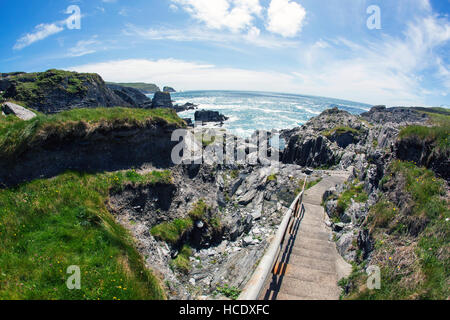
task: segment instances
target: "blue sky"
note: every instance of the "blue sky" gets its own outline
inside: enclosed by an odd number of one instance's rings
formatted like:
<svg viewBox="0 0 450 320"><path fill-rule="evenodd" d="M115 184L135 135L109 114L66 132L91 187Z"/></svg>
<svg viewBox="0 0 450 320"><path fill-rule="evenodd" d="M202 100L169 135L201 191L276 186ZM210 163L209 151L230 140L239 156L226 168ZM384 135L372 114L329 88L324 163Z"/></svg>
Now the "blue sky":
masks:
<svg viewBox="0 0 450 320"><path fill-rule="evenodd" d="M2 0L0 19L2 38L0 45L0 72L25 71L44 71L51 68L58 68L86 72L97 72L107 81L133 82L141 81L173 86L180 90L213 89L271 91L325 96L376 104L401 105L450 106L450 0L194 0ZM67 8L73 5L80 7L81 29L69 29ZM381 29L369 29L366 21L373 15L367 13L368 6L376 5L380 10Z"/></svg>

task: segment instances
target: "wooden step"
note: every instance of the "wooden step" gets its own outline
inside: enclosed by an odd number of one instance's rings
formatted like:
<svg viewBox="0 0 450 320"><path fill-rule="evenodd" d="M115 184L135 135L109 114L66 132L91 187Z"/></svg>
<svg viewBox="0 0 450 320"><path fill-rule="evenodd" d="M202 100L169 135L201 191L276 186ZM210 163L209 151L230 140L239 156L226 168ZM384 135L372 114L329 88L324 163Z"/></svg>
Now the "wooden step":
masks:
<svg viewBox="0 0 450 320"><path fill-rule="evenodd" d="M312 248L298 247L294 246L291 250L290 248L290 253L294 255L320 259L331 259L335 262L335 255L332 247L325 247L320 250L310 249Z"/></svg>
<svg viewBox="0 0 450 320"><path fill-rule="evenodd" d="M299 280L312 282L317 284L322 283L337 283L337 273L327 272L323 271L303 266L288 265L288 267L285 273L286 277L294 278Z"/></svg>
<svg viewBox="0 0 450 320"><path fill-rule="evenodd" d="M291 255L289 258L288 265L297 266L301 266L310 268L331 273L334 273L336 270L335 260L325 259L320 259L312 258L301 256Z"/></svg>
<svg viewBox="0 0 450 320"><path fill-rule="evenodd" d="M303 297L308 297L320 299L338 299L339 297L340 291L336 284L337 283L317 283L306 281L304 281L289 277L284 277L282 281L282 285L279 292L287 294L294 296Z"/></svg>

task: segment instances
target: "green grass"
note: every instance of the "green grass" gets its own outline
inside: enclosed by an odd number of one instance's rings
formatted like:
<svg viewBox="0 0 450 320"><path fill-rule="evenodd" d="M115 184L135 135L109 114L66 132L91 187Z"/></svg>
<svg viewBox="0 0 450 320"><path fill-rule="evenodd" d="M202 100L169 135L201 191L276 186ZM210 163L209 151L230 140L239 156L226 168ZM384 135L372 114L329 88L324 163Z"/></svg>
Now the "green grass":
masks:
<svg viewBox="0 0 450 320"><path fill-rule="evenodd" d="M335 134L340 135L348 133L352 133L356 135L358 135L360 132L357 130L353 128L344 126L338 126L340 127L336 127L330 130L323 131L322 134L327 137L329 137Z"/></svg>
<svg viewBox="0 0 450 320"><path fill-rule="evenodd" d="M189 212L189 216L193 221L200 220L204 219L207 212L209 208L208 207L203 199L200 199L195 205L193 209Z"/></svg>
<svg viewBox="0 0 450 320"><path fill-rule="evenodd" d="M375 206L371 208L366 223L370 230L375 243L375 249L372 255L372 261L381 268L382 290L368 290L365 286L366 276L362 271L362 265L354 272L349 280L352 284L352 290L347 298L354 299L380 300L391 299L421 299L444 300L449 298L450 292L448 285L450 278L450 228L448 220L450 216L450 210L444 181L436 177L432 171L409 162L394 161L390 166L383 184L389 187L403 186L399 191L410 198L407 205L395 203L395 199L388 198L390 194L385 194ZM409 228L418 224L422 227L418 233Z"/></svg>
<svg viewBox="0 0 450 320"><path fill-rule="evenodd" d="M164 299L165 295L158 280L146 267L142 258L135 248L134 241L128 231L118 224L108 210L106 205L111 189L122 183L166 183L167 173L154 172L144 176L138 176L133 172L106 173L93 175L72 172L68 172L52 179L38 180L10 189L0 189L0 299L33 299L68 300ZM81 290L68 290L66 286L67 275L65 270L72 265L78 265L81 270Z"/></svg>
<svg viewBox="0 0 450 320"><path fill-rule="evenodd" d="M170 266L174 269L185 274L189 273L192 267L191 265L190 258L192 254L192 250L191 249L188 245L184 245L177 257L170 262Z"/></svg>
<svg viewBox="0 0 450 320"><path fill-rule="evenodd" d="M237 300L238 299L241 292L242 291L233 286L231 287L227 284L226 284L222 286L218 286L216 289L216 294L220 294L224 296L233 300Z"/></svg>
<svg viewBox="0 0 450 320"><path fill-rule="evenodd" d="M349 189L345 191L339 196L337 204L337 210L339 214L343 213L350 207L352 198L355 202L361 203L365 203L368 199L368 195L363 189L363 185L358 185L357 182L353 184L352 184Z"/></svg>
<svg viewBox="0 0 450 320"><path fill-rule="evenodd" d="M305 189L306 190L310 189L319 183L324 179L320 178L312 181L308 181L306 184Z"/></svg>
<svg viewBox="0 0 450 320"><path fill-rule="evenodd" d="M188 217L181 219L176 219L172 221L159 224L151 228L150 233L159 240L164 241L172 245L177 245L185 233L189 231L193 226L195 221L204 219L206 214L209 209L203 199L202 199L197 202L192 210L188 213Z"/></svg>
<svg viewBox="0 0 450 320"><path fill-rule="evenodd" d="M60 70L51 69L45 72L24 74L11 77L10 80L15 83L15 93L14 100L23 101L29 104L39 103L48 92L60 90L72 95L83 94L87 89L84 84L88 82L100 82L101 78L95 74L83 74Z"/></svg>
<svg viewBox="0 0 450 320"><path fill-rule="evenodd" d="M418 139L434 145L436 151L450 153L450 112L444 108L440 113L428 112L424 112L429 116L432 125L431 127L416 125L406 127L400 132L399 137L400 139L411 138L416 138Z"/></svg>
<svg viewBox="0 0 450 320"><path fill-rule="evenodd" d="M181 127L185 126L184 122L178 117L174 110L168 109L135 109L119 107L115 108L76 109L59 113L54 115L44 115L40 114L34 119L27 121L19 121L12 116L4 117L0 117L0 157L9 158L16 157L26 150L30 145L44 139L49 136L63 138L67 135L73 135L90 127L101 126L105 128L113 128L116 126L131 126L142 127L152 123L165 123Z"/></svg>
<svg viewBox="0 0 450 320"><path fill-rule="evenodd" d="M177 244L184 233L193 227L193 222L191 218L186 218L184 219L176 219L170 222L162 223L151 228L150 232L154 237L158 239L169 243L173 245Z"/></svg>

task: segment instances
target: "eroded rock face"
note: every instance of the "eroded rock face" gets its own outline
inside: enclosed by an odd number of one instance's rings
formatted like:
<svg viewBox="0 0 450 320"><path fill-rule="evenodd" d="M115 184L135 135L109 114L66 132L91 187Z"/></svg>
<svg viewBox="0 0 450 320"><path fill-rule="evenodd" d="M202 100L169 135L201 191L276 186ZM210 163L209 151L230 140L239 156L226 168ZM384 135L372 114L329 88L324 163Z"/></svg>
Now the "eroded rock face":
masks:
<svg viewBox="0 0 450 320"><path fill-rule="evenodd" d="M50 178L69 170L75 170L83 172L98 172L123 170L148 164L161 168L170 168L173 164L171 160L171 153L176 143L171 141L171 134L177 127L172 125L153 123L149 123L142 127L135 127L124 124L100 124L93 127L85 123L79 123L71 127L67 126L66 131L62 137L52 133L44 133L21 153L12 158L0 157L0 186L13 186L20 183L40 178Z"/></svg>
<svg viewBox="0 0 450 320"><path fill-rule="evenodd" d="M404 138L396 142L395 147L395 154L398 159L405 161L411 161L431 169L439 176L448 181L450 181L450 156L449 152L435 152L436 145L432 141L426 140L421 140L416 137L407 137L409 138Z"/></svg>

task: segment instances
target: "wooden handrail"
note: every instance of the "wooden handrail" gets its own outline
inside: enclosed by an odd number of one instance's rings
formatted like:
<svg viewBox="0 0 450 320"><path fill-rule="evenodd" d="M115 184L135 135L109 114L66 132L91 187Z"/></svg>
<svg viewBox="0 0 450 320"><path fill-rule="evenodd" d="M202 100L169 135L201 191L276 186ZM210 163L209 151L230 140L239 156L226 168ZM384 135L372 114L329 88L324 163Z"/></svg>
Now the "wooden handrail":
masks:
<svg viewBox="0 0 450 320"><path fill-rule="evenodd" d="M297 217L300 209L300 213L303 207L303 197L307 180L307 176L305 179L302 190L297 196L285 214L275 236L266 252L254 272L252 276L244 288L238 299L239 300L257 300L260 296L268 278L272 272L282 250L286 236L289 230L289 227L293 218Z"/></svg>

